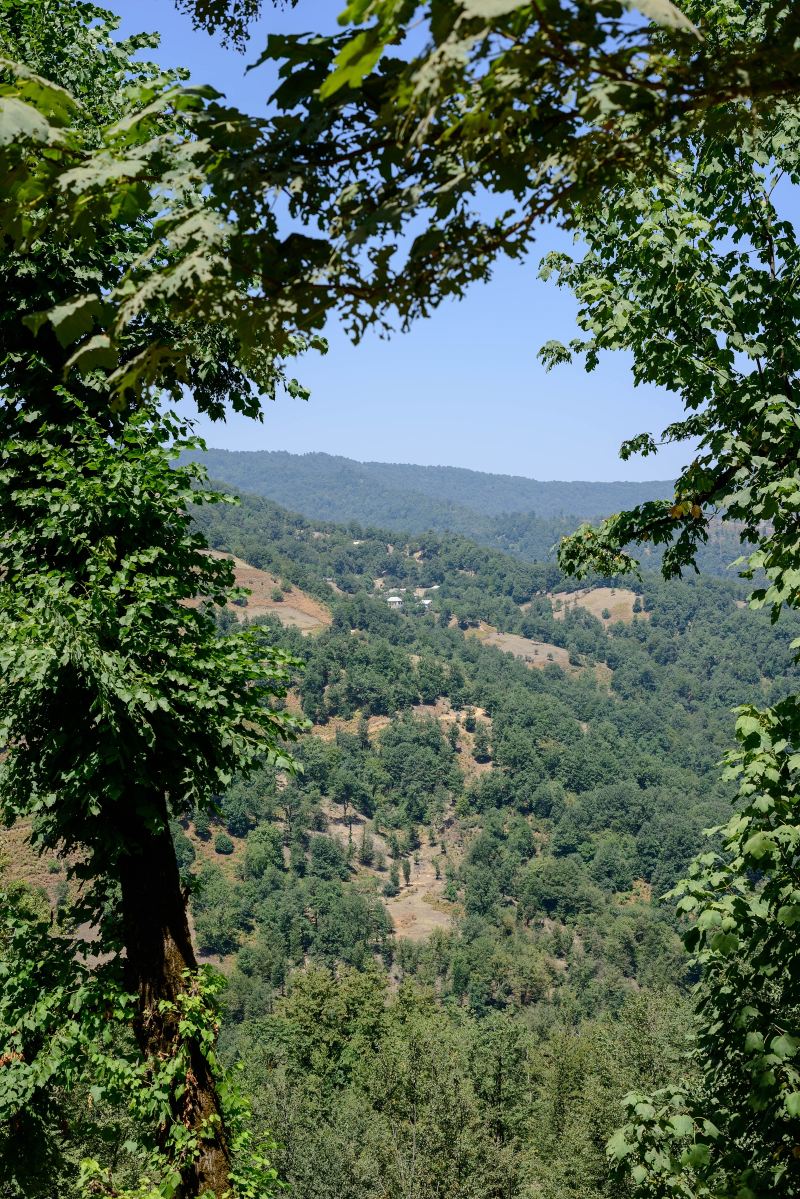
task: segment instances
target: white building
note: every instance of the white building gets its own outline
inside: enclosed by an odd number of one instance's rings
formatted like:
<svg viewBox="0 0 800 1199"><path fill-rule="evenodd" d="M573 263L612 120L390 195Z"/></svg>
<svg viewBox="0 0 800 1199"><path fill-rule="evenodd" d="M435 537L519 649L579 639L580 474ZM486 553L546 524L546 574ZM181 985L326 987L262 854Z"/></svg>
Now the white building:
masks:
<svg viewBox="0 0 800 1199"><path fill-rule="evenodd" d="M398 595L392 595L387 598L387 603L390 608L396 610L402 607L403 599Z"/></svg>

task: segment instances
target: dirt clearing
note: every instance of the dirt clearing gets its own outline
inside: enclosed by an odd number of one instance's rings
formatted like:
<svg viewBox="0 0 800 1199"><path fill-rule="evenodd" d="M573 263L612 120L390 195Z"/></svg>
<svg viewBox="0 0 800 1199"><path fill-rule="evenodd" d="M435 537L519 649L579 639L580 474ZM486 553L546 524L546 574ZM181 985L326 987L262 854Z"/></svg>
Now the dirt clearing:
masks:
<svg viewBox="0 0 800 1199"><path fill-rule="evenodd" d="M536 669L543 669L549 665L555 664L568 673L575 673L579 668L570 665L568 651L562 647L514 634L498 632L495 628L482 622L479 628L467 630L466 636L475 636L485 644L495 646L504 652L511 653L530 667Z"/></svg>
<svg viewBox="0 0 800 1199"><path fill-rule="evenodd" d="M324 605L295 586L284 588L274 576L249 564L236 556L211 550L211 556L218 558L227 558L233 562L236 585L250 590L246 605L228 605L229 609L240 619L273 614L285 625L299 628L305 635L332 624L330 612ZM280 601L272 598L279 590L283 597Z"/></svg>
<svg viewBox="0 0 800 1199"><path fill-rule="evenodd" d="M607 624L616 622L631 623L636 616L647 618L647 612L634 612L634 604L639 597L631 590L624 588L597 587L599 588L577 590L573 592L553 593L549 595L555 619L563 619L568 611L581 608Z"/></svg>

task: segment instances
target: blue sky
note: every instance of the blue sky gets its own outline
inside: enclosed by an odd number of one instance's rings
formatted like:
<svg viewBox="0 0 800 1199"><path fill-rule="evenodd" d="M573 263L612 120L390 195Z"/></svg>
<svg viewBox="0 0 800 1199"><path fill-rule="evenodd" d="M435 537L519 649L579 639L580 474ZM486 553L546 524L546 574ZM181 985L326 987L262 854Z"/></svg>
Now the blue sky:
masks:
<svg viewBox="0 0 800 1199"><path fill-rule="evenodd" d="M546 227L526 264L499 262L490 283L475 287L464 301L447 303L430 319L386 341L370 334L355 348L335 325L325 331L331 347L327 356L311 355L298 361L296 374L312 391L308 403L284 397L266 405L263 425L233 417L225 426L201 421L199 429L210 445L232 449L280 449L295 452L320 451L366 460L453 465L544 479L636 480L675 477L689 450L668 446L657 458L621 463L616 454L622 440L645 429L658 432L681 412L676 398L653 388L634 388L627 357L611 355L589 376L577 366L559 367L548 375L535 358L538 347L550 338L566 341L575 333L575 306L569 294L537 279L537 259L548 250L572 244L560 231ZM259 54L269 30L330 26L340 6L336 0L301 0L297 9L280 10L265 4L266 15L253 30L249 49L242 55L193 28L168 0L109 0L121 16L123 33L158 30L162 38L160 62L189 67L194 81L213 84L233 102L251 112L264 111L272 77L263 68L245 74L246 65Z"/></svg>

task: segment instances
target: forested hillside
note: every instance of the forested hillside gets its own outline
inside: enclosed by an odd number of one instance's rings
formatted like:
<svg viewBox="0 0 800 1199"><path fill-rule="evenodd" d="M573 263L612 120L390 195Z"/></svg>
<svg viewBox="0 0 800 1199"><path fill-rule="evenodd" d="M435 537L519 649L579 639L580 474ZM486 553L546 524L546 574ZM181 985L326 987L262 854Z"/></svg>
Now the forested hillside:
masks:
<svg viewBox="0 0 800 1199"><path fill-rule="evenodd" d="M791 1199L800 1195L800 595L800 244L792 217L800 180L800 7L780 0L550 0L545 6L508 0L357 0L333 16L301 0L294 25L261 0L178 0L166 7L203 77L159 54L159 39L86 0L3 0L0 28L0 463L0 1197L13 1199L269 1199L285 1190L307 1199ZM270 493L232 504L198 467L194 419L261 418L267 399L307 396L306 353L408 329L483 283L502 284L501 258L525 268L547 221L572 235L572 251L546 254L538 277L570 292L569 317L538 352L541 364L594 370L609 353L652 405L619 449L622 460L683 446L683 467L670 485L551 484L444 469L286 456L268 459ZM479 328L484 364L542 323L526 296L506 323L499 307ZM258 70L245 110L235 107L208 35ZM427 326L438 370L413 362L422 404L435 403L449 340ZM459 416L480 437L488 390L462 391ZM601 389L586 389L586 422L607 422ZM745 543L741 577L717 577ZM257 489L217 457L214 473Z"/></svg>
<svg viewBox="0 0 800 1199"><path fill-rule="evenodd" d="M594 519L650 499L670 496L674 487L671 482L543 482L519 476L501 475L453 467L357 461L323 453L292 454L284 451L232 451L209 449L201 457L211 475L226 480L240 490L263 495L312 517L342 521L356 519L362 523L398 527L413 531L432 526L428 512L441 520L451 513L454 520L463 510L489 517L511 512L534 512L542 518L564 517Z"/></svg>
<svg viewBox="0 0 800 1199"><path fill-rule="evenodd" d="M267 768L221 795L217 819L173 826L180 859L193 882L193 911L199 947L228 974L224 1052L242 1063L258 1117L280 1142L275 1158L289 1182L315 1196L377 1196L402 1188L435 1196L539 1193L552 1199L609 1195L603 1142L615 1126L623 1092L666 1080L684 1035L683 997L691 981L671 908L658 899L684 872L707 827L724 821L732 796L715 769L725 745L731 705L746 698L773 703L793 685L785 665L788 628L742 606L740 585L707 578L670 582L649 575L633 592L612 578L577 590L552 564L528 565L455 536L405 536L304 520L259 497L244 497L240 506L199 510L196 517L213 547L232 552L280 579L285 604L299 587L326 603L331 625L308 637L272 617L255 617L275 642L306 661L288 701L314 724L298 746L299 776ZM246 602L220 618L224 636L247 617ZM403 599L399 612L388 609L388 595Z"/></svg>
<svg viewBox="0 0 800 1199"><path fill-rule="evenodd" d="M235 490L265 496L312 519L374 525L399 532L455 532L530 562L555 561L558 542L584 519L594 521L635 504L672 495L673 484L662 481L639 483L543 482L516 476L504 476L456 468L361 462L320 453L296 455L281 451L230 451L211 449L185 456L203 462L209 472ZM737 530L715 521L710 526L708 543L700 547L697 563L705 573L725 575L742 550ZM639 551L648 567L656 570L663 554L656 546Z"/></svg>

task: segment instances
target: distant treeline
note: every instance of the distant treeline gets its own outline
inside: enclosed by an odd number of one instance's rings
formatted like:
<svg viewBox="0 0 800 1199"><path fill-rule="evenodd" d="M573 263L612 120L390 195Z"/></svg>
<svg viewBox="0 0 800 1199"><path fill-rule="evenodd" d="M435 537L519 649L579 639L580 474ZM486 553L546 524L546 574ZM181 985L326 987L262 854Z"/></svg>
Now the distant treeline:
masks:
<svg viewBox="0 0 800 1199"><path fill-rule="evenodd" d="M627 507L672 494L672 482L542 482L517 476L496 475L458 468L360 462L322 453L296 455L281 451L230 451L213 449L199 456L211 474L234 489L263 496L314 520L350 523L413 534L425 531L458 533L529 562L554 562L557 542L584 520L594 521ZM718 523L712 526L712 537L697 559L703 573L724 574L741 551L737 532ZM661 554L652 548L639 555L650 569L658 565Z"/></svg>

